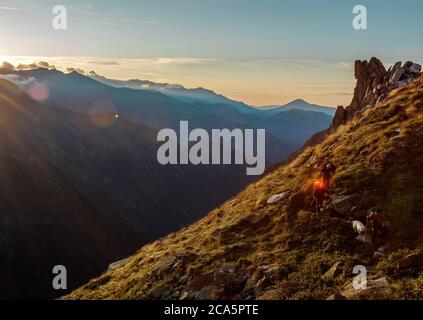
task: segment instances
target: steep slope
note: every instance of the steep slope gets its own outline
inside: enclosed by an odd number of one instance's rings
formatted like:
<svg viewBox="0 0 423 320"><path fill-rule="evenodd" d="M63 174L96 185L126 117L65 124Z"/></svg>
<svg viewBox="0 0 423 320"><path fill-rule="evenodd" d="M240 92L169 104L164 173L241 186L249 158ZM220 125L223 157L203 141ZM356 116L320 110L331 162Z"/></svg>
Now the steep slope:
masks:
<svg viewBox="0 0 423 320"><path fill-rule="evenodd" d="M57 167L48 160L47 151L42 147L52 142L44 126L43 108L9 82L0 79L0 169L0 250L1 262L0 267L1 299L49 298L64 293L54 291L51 284L52 278L52 270L55 265L63 265L67 267L69 277L68 288L73 289L106 268L111 261L121 258L130 253L145 240L137 228L131 226L115 212L101 202L90 199Z"/></svg>
<svg viewBox="0 0 423 320"><path fill-rule="evenodd" d="M306 148L288 164L280 166L196 223L142 248L125 263L115 270L107 272L69 295L69 299L223 299L324 299L328 298L371 299L383 298L402 299L423 298L423 232L423 179L421 167L423 160L423 76L417 80L393 90L373 105L365 106L351 119L337 126L316 141L317 145ZM338 168L334 177L332 192L320 223L310 208L312 185L319 175L321 165L325 156L330 156ZM365 244L357 240L350 222L354 219L363 221L366 210L377 205L382 212L389 231L374 244ZM355 290L351 288L353 269L357 265L367 266L370 278L368 290Z"/></svg>

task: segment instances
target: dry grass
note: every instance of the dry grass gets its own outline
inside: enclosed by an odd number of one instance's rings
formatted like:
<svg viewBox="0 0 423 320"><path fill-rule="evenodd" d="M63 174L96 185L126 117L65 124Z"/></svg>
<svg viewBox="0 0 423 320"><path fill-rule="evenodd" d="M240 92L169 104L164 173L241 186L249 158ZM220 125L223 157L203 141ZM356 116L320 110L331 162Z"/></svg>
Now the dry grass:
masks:
<svg viewBox="0 0 423 320"><path fill-rule="evenodd" d="M278 168L247 188L236 197L231 199L199 221L159 241L146 245L133 255L123 267L106 273L68 296L73 299L136 299L149 298L154 289L168 285L175 291L183 291L184 285L178 284L178 279L188 272L191 276L215 270L225 263L230 262L249 270L265 265L280 265L287 274L276 287L279 299L323 299L341 287L350 277L353 264L371 264L371 256L375 248L365 246L356 242L350 226L328 216L318 225L312 216L299 218L291 229L287 227L286 216L288 200L270 206L265 203L272 195L289 190L308 190L319 171L312 167L323 157L329 155L338 166L334 181L334 189L345 189L350 194L358 194L360 199L366 198L362 206L378 205L385 213L392 227L391 243L399 248L407 247L411 250L422 245L423 209L423 176L421 168L423 161L423 78L394 93L383 103L365 112L361 118L341 127L318 146L307 149L289 164ZM391 298L423 298L421 286L423 274L405 275L394 281L399 289ZM322 275L336 261L344 262L344 272L332 281L323 280ZM169 257L184 255L183 263L158 275L154 271L166 262Z"/></svg>

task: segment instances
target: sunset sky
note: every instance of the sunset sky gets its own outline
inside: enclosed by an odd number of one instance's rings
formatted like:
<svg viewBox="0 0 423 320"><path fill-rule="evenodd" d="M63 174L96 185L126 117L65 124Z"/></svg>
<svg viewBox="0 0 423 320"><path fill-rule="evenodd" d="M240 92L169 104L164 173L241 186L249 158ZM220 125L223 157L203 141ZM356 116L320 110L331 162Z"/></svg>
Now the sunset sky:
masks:
<svg viewBox="0 0 423 320"><path fill-rule="evenodd" d="M277 105L302 97L310 102L333 106L350 103L354 83L352 64L355 59L367 59L376 55L387 65L402 59L423 63L422 18L423 0L398 1L384 0L351 1L315 0L266 0L262 1L242 0L157 0L153 1L133 0L118 1L106 0L63 0L59 1L41 0L0 0L0 61L8 61L15 64L37 61L47 61L59 68L74 67L119 79L139 78L160 82L180 83L188 87L206 87L231 98L255 105ZM352 28L352 8L358 3L368 8L368 30L358 32ZM59 31L52 28L52 9L57 3L68 7L68 29Z"/></svg>

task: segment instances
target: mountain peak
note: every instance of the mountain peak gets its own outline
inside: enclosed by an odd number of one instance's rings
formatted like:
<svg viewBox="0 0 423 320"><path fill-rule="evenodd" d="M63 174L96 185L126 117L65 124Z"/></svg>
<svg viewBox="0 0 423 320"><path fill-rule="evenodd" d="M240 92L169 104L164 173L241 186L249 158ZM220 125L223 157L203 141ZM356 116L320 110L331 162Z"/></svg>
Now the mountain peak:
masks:
<svg viewBox="0 0 423 320"><path fill-rule="evenodd" d="M308 102L303 99L299 99L301 98L297 99L296 99L286 104L286 105L297 104L309 104Z"/></svg>
<svg viewBox="0 0 423 320"><path fill-rule="evenodd" d="M422 66L411 61L405 63L397 62L387 70L379 59L372 57L368 63L367 59L363 61L359 60L355 61L355 77L357 80L353 98L351 103L348 107L339 106L337 110L331 127L334 128L351 120L364 111L364 109L370 106L372 107L389 97L391 91L398 89L404 88L415 80L420 77Z"/></svg>

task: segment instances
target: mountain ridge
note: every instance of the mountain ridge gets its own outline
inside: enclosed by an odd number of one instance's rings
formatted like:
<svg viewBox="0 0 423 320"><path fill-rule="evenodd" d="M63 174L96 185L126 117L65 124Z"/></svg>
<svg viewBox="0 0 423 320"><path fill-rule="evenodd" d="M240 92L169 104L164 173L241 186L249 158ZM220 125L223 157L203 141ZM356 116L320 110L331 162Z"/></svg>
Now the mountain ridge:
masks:
<svg viewBox="0 0 423 320"><path fill-rule="evenodd" d="M278 109L278 111L286 111L296 109L319 112L323 112L331 116L335 114L335 109L330 107L315 104L311 104L302 99L296 99L282 106L267 106L262 107L258 106L252 106L240 101L233 100L213 91L213 90L201 87L193 88L186 88L180 84L158 83L147 80L132 79L130 80L119 80L109 79L94 72L90 72L88 75L91 79L116 87L127 87L139 90L150 90L160 92L173 98L179 99L186 102L199 102L211 104L227 104L244 113L255 113L257 109L259 112L271 109Z"/></svg>

